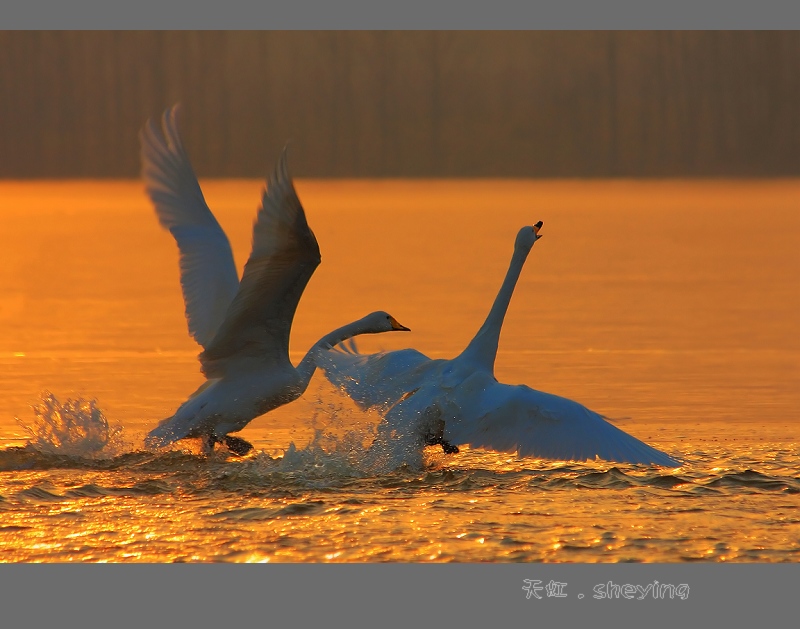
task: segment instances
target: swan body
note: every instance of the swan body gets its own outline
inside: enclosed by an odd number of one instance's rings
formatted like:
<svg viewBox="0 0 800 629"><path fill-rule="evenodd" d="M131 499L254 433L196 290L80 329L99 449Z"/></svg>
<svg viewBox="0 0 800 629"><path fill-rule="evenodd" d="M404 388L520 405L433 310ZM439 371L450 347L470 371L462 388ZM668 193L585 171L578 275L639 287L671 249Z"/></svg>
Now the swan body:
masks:
<svg viewBox="0 0 800 629"><path fill-rule="evenodd" d="M457 358L433 360L413 349L364 355L342 346L325 352L317 362L330 382L354 400L364 410L374 408L382 411L383 418L378 427L375 443L383 456L394 457L390 464L402 463L402 458L419 451L426 445L441 444L446 453L457 452L460 445L556 460L589 460L597 458L613 461L678 467L676 460L615 427L599 414L572 400L535 390L525 385L499 384L494 375L494 365L502 323L518 278L528 254L539 236L539 224L520 229L506 277L484 324L464 351Z"/></svg>
<svg viewBox="0 0 800 629"><path fill-rule="evenodd" d="M253 230L252 250L240 282L228 238L206 204L177 130L178 105L164 112L161 132L152 120L140 132L142 171L147 193L153 203L160 224L172 233L180 252L180 277L190 335L204 348L198 357L207 380L182 404L174 415L164 420L145 437L146 447L163 447L179 439L201 437L208 452L219 441L238 454L246 453L253 446L229 433L240 431L254 418L298 398L305 390L314 372L319 352L358 334L408 329L381 310L327 334L315 343L297 367L293 366L288 354L289 332L300 297L322 257L288 172L285 150L265 187Z"/></svg>

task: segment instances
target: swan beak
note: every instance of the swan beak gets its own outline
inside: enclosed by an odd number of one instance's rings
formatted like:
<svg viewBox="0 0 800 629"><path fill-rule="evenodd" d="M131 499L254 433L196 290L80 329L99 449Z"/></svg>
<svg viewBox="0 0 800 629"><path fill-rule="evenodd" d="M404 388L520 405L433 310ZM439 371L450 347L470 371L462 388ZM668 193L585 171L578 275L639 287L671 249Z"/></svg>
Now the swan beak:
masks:
<svg viewBox="0 0 800 629"><path fill-rule="evenodd" d="M537 223L533 225L533 229L536 236L539 237L539 232L541 228L543 225L543 221L538 221Z"/></svg>
<svg viewBox="0 0 800 629"><path fill-rule="evenodd" d="M402 331L411 331L410 328L406 327L401 324L395 319L392 317L390 317L390 322L393 330Z"/></svg>

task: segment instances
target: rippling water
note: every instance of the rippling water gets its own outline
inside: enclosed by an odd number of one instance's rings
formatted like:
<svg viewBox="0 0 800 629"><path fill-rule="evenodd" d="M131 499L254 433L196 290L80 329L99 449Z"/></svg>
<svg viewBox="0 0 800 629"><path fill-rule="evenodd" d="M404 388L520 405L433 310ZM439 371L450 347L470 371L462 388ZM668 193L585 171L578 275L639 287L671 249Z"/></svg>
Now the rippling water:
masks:
<svg viewBox="0 0 800 629"><path fill-rule="evenodd" d="M617 464L541 461L466 449L451 457L429 447L422 466L375 476L363 462L377 416L360 414L317 376L303 399L255 421L241 435L255 443L255 453L240 459L221 451L206 459L189 443L163 453L143 451L142 436L160 419L169 415L200 382L195 346L186 334L173 242L160 230L137 182L0 183L0 205L7 227L0 237L4 260L0 278L0 479L0 561L309 561L794 562L800 560L800 420L798 308L800 185L796 182L341 182L300 182L298 187L324 258L299 307L291 345L295 363L320 335L373 309L387 309L414 332L364 339L363 351L414 346L432 357L454 357L478 329L503 278L517 227L542 219L546 227L524 270L504 326L497 363L497 378L570 397L610 417L617 426L685 462L677 470ZM230 236L239 268L246 258L259 181L207 182L207 197Z"/></svg>

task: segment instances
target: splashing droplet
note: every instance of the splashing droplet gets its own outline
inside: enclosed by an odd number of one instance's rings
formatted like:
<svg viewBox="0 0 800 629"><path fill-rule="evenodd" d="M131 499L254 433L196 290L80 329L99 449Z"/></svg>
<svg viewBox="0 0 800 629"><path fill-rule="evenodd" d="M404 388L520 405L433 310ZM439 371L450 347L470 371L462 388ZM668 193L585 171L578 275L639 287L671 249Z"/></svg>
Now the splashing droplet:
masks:
<svg viewBox="0 0 800 629"><path fill-rule="evenodd" d="M29 435L29 446L42 452L75 456L90 456L99 454L104 448L122 445L121 440L122 426L111 426L94 399L88 400L82 398L68 399L62 404L50 391L44 391L41 395L41 402L32 406L34 420L29 424L17 417L17 422Z"/></svg>

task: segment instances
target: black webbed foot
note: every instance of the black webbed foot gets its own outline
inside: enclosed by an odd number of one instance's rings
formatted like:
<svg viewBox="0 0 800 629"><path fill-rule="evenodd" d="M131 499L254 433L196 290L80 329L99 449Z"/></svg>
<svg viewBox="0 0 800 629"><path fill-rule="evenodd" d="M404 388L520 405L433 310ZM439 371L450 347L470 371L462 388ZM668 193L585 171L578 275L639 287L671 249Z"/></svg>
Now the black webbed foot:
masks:
<svg viewBox="0 0 800 629"><path fill-rule="evenodd" d="M241 438L230 436L224 436L223 442L228 449L234 454L238 456L243 456L253 449L253 445Z"/></svg>
<svg viewBox="0 0 800 629"><path fill-rule="evenodd" d="M445 454L455 454L459 453L459 448L456 446L451 444L447 441L441 438L441 443L443 450Z"/></svg>
<svg viewBox="0 0 800 629"><path fill-rule="evenodd" d="M207 456L213 453L214 447L215 444L220 442L216 436L212 434L207 434L202 436L202 444L203 454Z"/></svg>
<svg viewBox="0 0 800 629"><path fill-rule="evenodd" d="M435 445L441 445L443 450L445 454L456 454L459 452L459 448L451 444L440 436L435 436L429 433L425 437L425 444L430 446Z"/></svg>

